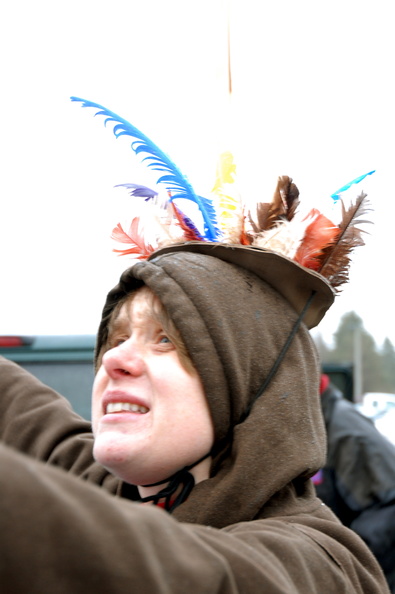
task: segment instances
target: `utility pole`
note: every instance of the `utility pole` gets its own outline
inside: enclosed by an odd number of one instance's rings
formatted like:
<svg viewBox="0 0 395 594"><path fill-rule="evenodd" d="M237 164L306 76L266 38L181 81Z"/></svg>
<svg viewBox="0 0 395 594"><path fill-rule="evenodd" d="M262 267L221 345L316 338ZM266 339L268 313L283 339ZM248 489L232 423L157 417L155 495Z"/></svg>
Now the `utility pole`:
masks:
<svg viewBox="0 0 395 594"><path fill-rule="evenodd" d="M353 401L357 403L362 402L362 341L361 324L355 323L353 330L353 372L354 376L353 387Z"/></svg>

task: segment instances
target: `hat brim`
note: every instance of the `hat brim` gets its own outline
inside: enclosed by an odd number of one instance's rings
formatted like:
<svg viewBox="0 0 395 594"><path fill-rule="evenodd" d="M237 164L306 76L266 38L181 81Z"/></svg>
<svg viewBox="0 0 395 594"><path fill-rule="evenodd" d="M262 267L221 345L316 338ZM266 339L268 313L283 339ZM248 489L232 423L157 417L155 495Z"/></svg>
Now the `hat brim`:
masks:
<svg viewBox="0 0 395 594"><path fill-rule="evenodd" d="M208 242L195 241L168 246L155 251L147 260L152 260L157 257L168 253L185 251L212 256L241 267L255 274L270 285L288 301L299 315L302 311L314 291L314 297L303 319L304 323L310 329L318 325L333 302L335 295L334 291L328 281L320 274L302 266L290 259L275 252L256 247Z"/></svg>

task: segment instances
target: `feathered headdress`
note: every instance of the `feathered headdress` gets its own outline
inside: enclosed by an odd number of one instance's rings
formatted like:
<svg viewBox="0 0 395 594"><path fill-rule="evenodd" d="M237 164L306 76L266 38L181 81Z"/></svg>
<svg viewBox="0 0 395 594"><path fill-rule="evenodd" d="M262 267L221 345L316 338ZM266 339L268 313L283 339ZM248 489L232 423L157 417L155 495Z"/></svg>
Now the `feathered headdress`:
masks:
<svg viewBox="0 0 395 594"><path fill-rule="evenodd" d="M303 217L299 212L299 191L289 176L279 177L273 197L270 201L257 202L256 212L248 211L236 189L235 178L235 166L231 152L221 155L215 180L210 197L203 197L196 194L188 180L166 154L141 132L128 122L99 104L74 97L70 100L81 102L83 107L91 107L97 110L95 115L105 116L105 122L114 124L113 130L115 137L128 136L133 139L131 146L136 155L145 154L143 160L152 170L160 172L157 183L166 189L166 198L160 197L160 192L135 183L119 184L129 190L134 200L143 200L147 216L137 215L132 218L128 228L124 229L120 223L113 229L112 238L121 244L125 244L125 248L113 250L122 255L129 255L136 259L146 259L159 250L168 246L187 242L205 242L237 246L247 246L279 254L306 268L322 275L336 292L348 279L351 252L356 247L364 244L361 230L357 225L367 222L362 218L370 208L366 200L366 194L362 193L347 208L341 201L342 211L340 223L336 224L314 207ZM341 193L373 173L372 171L348 183L332 195L333 202L339 201Z"/></svg>

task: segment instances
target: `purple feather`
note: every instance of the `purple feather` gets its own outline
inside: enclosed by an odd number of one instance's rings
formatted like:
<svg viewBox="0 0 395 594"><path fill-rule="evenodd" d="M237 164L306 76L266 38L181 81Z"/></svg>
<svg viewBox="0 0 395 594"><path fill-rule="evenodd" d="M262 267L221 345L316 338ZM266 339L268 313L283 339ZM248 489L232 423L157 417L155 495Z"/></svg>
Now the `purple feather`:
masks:
<svg viewBox="0 0 395 594"><path fill-rule="evenodd" d="M158 192L155 191L145 186L131 183L125 184L119 184L114 187L124 187L130 190L130 195L132 196L141 197L145 198L145 202L158 196Z"/></svg>

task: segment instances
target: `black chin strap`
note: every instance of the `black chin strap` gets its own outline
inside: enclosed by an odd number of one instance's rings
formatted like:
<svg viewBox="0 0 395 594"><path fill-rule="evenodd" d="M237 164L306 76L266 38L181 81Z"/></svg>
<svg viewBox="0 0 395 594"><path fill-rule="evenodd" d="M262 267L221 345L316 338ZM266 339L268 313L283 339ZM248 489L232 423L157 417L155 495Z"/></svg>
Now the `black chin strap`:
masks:
<svg viewBox="0 0 395 594"><path fill-rule="evenodd" d="M164 509L171 513L182 503L187 499L195 484L195 480L193 476L189 471L190 470L211 455L211 451L190 466L185 467L168 478L158 482L143 486L146 487L152 487L167 483L165 487L157 493L140 499L142 503L152 502L154 505L158 505L161 500L164 500ZM179 491L176 497L174 499L174 494Z"/></svg>
<svg viewBox="0 0 395 594"><path fill-rule="evenodd" d="M244 413L239 423L243 422L248 417L253 406L256 401L265 391L276 373L278 368L283 360L296 334L313 299L317 292L313 290L306 303L294 324L292 329L276 360L255 396Z"/></svg>

